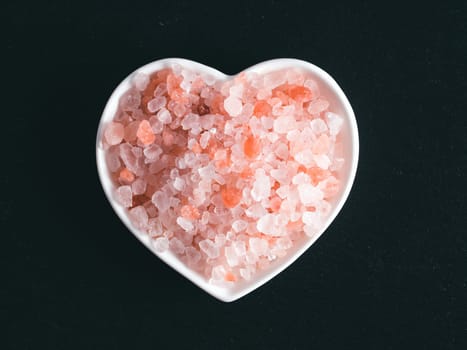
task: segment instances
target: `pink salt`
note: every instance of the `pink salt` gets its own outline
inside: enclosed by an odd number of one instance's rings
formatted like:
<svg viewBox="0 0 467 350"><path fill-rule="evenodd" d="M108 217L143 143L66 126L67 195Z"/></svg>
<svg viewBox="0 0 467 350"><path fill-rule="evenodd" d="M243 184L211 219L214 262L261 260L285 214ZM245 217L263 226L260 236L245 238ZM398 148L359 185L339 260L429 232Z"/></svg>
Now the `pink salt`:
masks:
<svg viewBox="0 0 467 350"><path fill-rule="evenodd" d="M301 237L312 237L318 233L332 209L332 200L340 190L339 170L344 162L342 144L335 143L344 125L342 117L334 113L325 95L321 94L318 84L305 73L297 69L270 72L263 76L256 74L242 74L229 82L216 82L178 65L151 75L136 74L133 80L134 87L122 96L115 118L104 130L103 140L107 145L106 161L115 183L115 199L125 208L134 227L149 235L155 252L162 253L169 251L177 256L191 268L201 272L213 283L227 285L252 278L257 271L267 268L272 261L287 255Z"/></svg>

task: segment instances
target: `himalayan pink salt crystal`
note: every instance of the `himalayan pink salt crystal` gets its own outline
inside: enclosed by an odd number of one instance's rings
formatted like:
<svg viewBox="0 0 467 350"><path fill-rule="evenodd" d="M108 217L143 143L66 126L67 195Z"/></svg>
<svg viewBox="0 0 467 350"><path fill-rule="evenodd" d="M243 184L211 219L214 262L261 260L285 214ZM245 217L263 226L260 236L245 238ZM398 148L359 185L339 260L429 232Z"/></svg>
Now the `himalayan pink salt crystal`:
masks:
<svg viewBox="0 0 467 350"><path fill-rule="evenodd" d="M162 224L159 218L152 218L148 220L148 233L150 237L154 237L161 236L163 233L163 229Z"/></svg>
<svg viewBox="0 0 467 350"><path fill-rule="evenodd" d="M303 165L308 168L312 166L315 160L314 161L314 156L311 149L306 149L294 155L294 159L300 164Z"/></svg>
<svg viewBox="0 0 467 350"><path fill-rule="evenodd" d="M250 280L252 275L252 272L247 268L241 268L240 270L240 274L243 279L246 280Z"/></svg>
<svg viewBox="0 0 467 350"><path fill-rule="evenodd" d="M146 74L139 72L135 74L133 78L133 82L135 86L138 91L144 91L146 88L150 80L149 76Z"/></svg>
<svg viewBox="0 0 467 350"><path fill-rule="evenodd" d="M200 117L196 114L190 113L184 118L181 124L183 130L186 130L198 128L200 127L199 118Z"/></svg>
<svg viewBox="0 0 467 350"><path fill-rule="evenodd" d="M228 114L233 117L237 117L242 111L243 106L241 101L239 98L233 96L227 97L224 102L224 107Z"/></svg>
<svg viewBox="0 0 467 350"><path fill-rule="evenodd" d="M163 96L158 96L148 102L147 105L147 110L151 113L155 113L160 110L160 109L166 105L166 98Z"/></svg>
<svg viewBox="0 0 467 350"><path fill-rule="evenodd" d="M140 122L140 123L137 130L137 134L136 134L139 141L145 145L147 145L152 144L155 140L156 138L150 124L147 120L144 120Z"/></svg>
<svg viewBox="0 0 467 350"><path fill-rule="evenodd" d="M267 235L274 236L280 236L284 234L284 228L282 224L281 226L279 221L280 217L275 214L266 214L259 219L256 225L258 231Z"/></svg>
<svg viewBox="0 0 467 350"><path fill-rule="evenodd" d="M136 109L140 106L141 98L141 97L138 91L131 90L124 94L120 100L120 107L125 111L132 111Z"/></svg>
<svg viewBox="0 0 467 350"><path fill-rule="evenodd" d="M222 247L226 244L227 240L227 239L226 235L222 234L216 234L214 240L215 245L220 248Z"/></svg>
<svg viewBox="0 0 467 350"><path fill-rule="evenodd" d="M246 229L248 225L248 223L246 221L242 220L237 220L232 223L232 229L236 232L240 232Z"/></svg>
<svg viewBox="0 0 467 350"><path fill-rule="evenodd" d="M161 212L165 212L169 207L169 199L166 193L162 191L156 191L153 195L151 200L158 209Z"/></svg>
<svg viewBox="0 0 467 350"><path fill-rule="evenodd" d="M183 254L185 251L185 247L184 245L178 238L174 237L170 239L169 246L172 251L176 254L179 255Z"/></svg>
<svg viewBox="0 0 467 350"><path fill-rule="evenodd" d="M327 100L321 99L320 98L310 102L310 103L307 109L307 111L311 114L318 114L328 109L329 105L329 103Z"/></svg>
<svg viewBox="0 0 467 350"><path fill-rule="evenodd" d="M285 250L289 249L293 246L293 242L292 241L289 237L285 236L277 239L276 244L279 249Z"/></svg>
<svg viewBox="0 0 467 350"><path fill-rule="evenodd" d="M148 215L146 209L142 206L138 206L133 208L129 211L129 216L134 226L140 229L144 229L147 227L148 221Z"/></svg>
<svg viewBox="0 0 467 350"><path fill-rule="evenodd" d="M260 169L256 170L255 175L256 180L253 185L253 187L251 191L251 195L254 200L256 201L260 201L269 197L270 196L271 186L270 177L265 175L265 173L263 169Z"/></svg>
<svg viewBox="0 0 467 350"><path fill-rule="evenodd" d="M159 237L152 241L152 242L154 249L157 253L162 253L168 250L169 248L169 240L165 237Z"/></svg>
<svg viewBox="0 0 467 350"><path fill-rule="evenodd" d="M232 246L234 249L237 256L241 257L245 256L246 252L246 245L244 241L234 241L233 243L232 241Z"/></svg>
<svg viewBox="0 0 467 350"><path fill-rule="evenodd" d="M124 133L124 137L125 141L130 142L135 141L137 137L137 133L140 123L139 121L134 121L125 126Z"/></svg>
<svg viewBox="0 0 467 350"><path fill-rule="evenodd" d="M162 148L157 144L151 144L150 146L146 147L143 151L145 157L150 160L157 160L163 152Z"/></svg>
<svg viewBox="0 0 467 350"><path fill-rule="evenodd" d="M133 182L135 178L134 174L128 169L127 168L123 168L120 172L119 177L119 181L124 184L128 184L127 185Z"/></svg>
<svg viewBox="0 0 467 350"><path fill-rule="evenodd" d="M194 227L193 223L189 220L183 217L178 217L176 220L177 224L184 230L187 231L191 231L195 228Z"/></svg>
<svg viewBox="0 0 467 350"><path fill-rule="evenodd" d="M331 143L330 137L325 134L322 134L315 142L313 146L312 151L314 154L318 154L318 155L327 153L329 150Z"/></svg>
<svg viewBox="0 0 467 350"><path fill-rule="evenodd" d="M106 142L110 145L115 145L119 144L122 140L124 136L124 127L121 123L111 122L106 128L104 135Z"/></svg>
<svg viewBox="0 0 467 350"><path fill-rule="evenodd" d="M306 205L310 205L314 204L323 199L324 195L322 191L320 189L316 187L311 184L303 184L298 186L298 191L300 200L302 204Z"/></svg>
<svg viewBox="0 0 467 350"><path fill-rule="evenodd" d="M339 190L339 181L333 176L331 176L319 183L318 187L322 190L324 194L324 198L331 198L335 196L338 192Z"/></svg>
<svg viewBox="0 0 467 350"><path fill-rule="evenodd" d="M114 173L115 172L119 169L121 165L118 153L118 148L113 148L112 150L108 150L108 152L106 155L106 163L110 172Z"/></svg>
<svg viewBox="0 0 467 350"><path fill-rule="evenodd" d="M274 121L273 126L274 132L275 132L279 134L284 134L292 130L296 127L296 122L294 117L289 115L278 116Z"/></svg>
<svg viewBox="0 0 467 350"><path fill-rule="evenodd" d="M343 123L343 118L338 115L334 113L330 112L326 112L326 117L330 135L337 135L340 131L342 127Z"/></svg>
<svg viewBox="0 0 467 350"><path fill-rule="evenodd" d="M200 249L206 254L208 258L213 259L219 257L220 252L218 247L211 240L207 239L206 240L200 241L199 244Z"/></svg>
<svg viewBox="0 0 467 350"><path fill-rule="evenodd" d="M182 178L178 177L175 180L174 178L173 187L178 191L183 191L185 187L185 182Z"/></svg>
<svg viewBox="0 0 467 350"><path fill-rule="evenodd" d="M163 124L170 124L172 121L172 116L171 114L167 109L163 108L161 109L160 109L157 115L157 119Z"/></svg>
<svg viewBox="0 0 467 350"><path fill-rule="evenodd" d="M327 132L328 128L325 122L321 119L317 118L318 119L313 119L310 123L311 130L312 130L314 134L319 135L319 134Z"/></svg>
<svg viewBox="0 0 467 350"><path fill-rule="evenodd" d="M193 247L189 246L185 248L185 252L187 261L187 264L191 266L194 265L196 265L201 259L201 255L199 251Z"/></svg>
<svg viewBox="0 0 467 350"><path fill-rule="evenodd" d="M224 281L225 277L225 276L227 272L224 266L220 265L216 265L218 266L213 267L211 274L211 280L214 282Z"/></svg>
<svg viewBox="0 0 467 350"><path fill-rule="evenodd" d="M237 255L233 247L229 246L230 247L225 247L224 252L225 252L225 256L227 260L227 262L230 267L234 267L238 265L239 264L239 260Z"/></svg>
<svg viewBox="0 0 467 350"><path fill-rule="evenodd" d="M314 155L313 158L314 161L319 168L324 169L328 169L331 163L331 162L328 156L324 155Z"/></svg>
<svg viewBox="0 0 467 350"><path fill-rule="evenodd" d="M127 208L132 206L132 191L130 186L127 185L118 187L115 194L117 202L119 202L122 206Z"/></svg>
<svg viewBox="0 0 467 350"><path fill-rule="evenodd" d="M162 83L158 85L154 91L153 95L156 97L159 96L161 96L167 93L167 84L163 83Z"/></svg>
<svg viewBox="0 0 467 350"><path fill-rule="evenodd" d="M131 186L133 194L136 195L140 195L145 193L147 184L145 180L141 178L138 178L133 182Z"/></svg>
<svg viewBox="0 0 467 350"><path fill-rule="evenodd" d="M255 238L255 237L249 239L249 243L250 251L256 255L257 256L259 256L266 255L268 248L268 243L266 240L259 238Z"/></svg>

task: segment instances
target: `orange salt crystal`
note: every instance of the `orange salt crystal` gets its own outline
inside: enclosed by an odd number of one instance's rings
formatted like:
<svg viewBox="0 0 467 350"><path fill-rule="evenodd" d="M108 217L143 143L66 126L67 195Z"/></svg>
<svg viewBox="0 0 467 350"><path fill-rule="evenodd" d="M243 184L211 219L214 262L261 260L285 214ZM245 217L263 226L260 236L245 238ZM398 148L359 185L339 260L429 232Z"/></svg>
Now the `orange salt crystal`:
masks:
<svg viewBox="0 0 467 350"><path fill-rule="evenodd" d="M128 169L127 168L123 168L120 172L119 176L119 180L124 183L128 184L134 181L135 177L133 173Z"/></svg>
<svg viewBox="0 0 467 350"><path fill-rule="evenodd" d="M243 148L245 155L249 158L255 158L260 154L261 148L260 144L256 138L252 135L249 135L244 143Z"/></svg>
<svg viewBox="0 0 467 350"><path fill-rule="evenodd" d="M307 88L303 86L295 85L293 85L289 87L287 92L289 96L293 99L298 102L301 102L311 100L312 96L312 95L311 91Z"/></svg>
<svg viewBox="0 0 467 350"><path fill-rule="evenodd" d="M251 168L247 167L243 169L240 174L240 177L244 179L251 178L249 177L253 176L253 172Z"/></svg>
<svg viewBox="0 0 467 350"><path fill-rule="evenodd" d="M234 282L238 279L236 277L232 272L228 271L227 273L226 271L225 277L224 277L226 281L233 282Z"/></svg>
<svg viewBox="0 0 467 350"><path fill-rule="evenodd" d="M178 77L175 75L171 73L172 74L168 74L167 79L167 90L169 95L172 96L172 93L177 89L179 89L179 86L182 80L182 77Z"/></svg>
<svg viewBox="0 0 467 350"><path fill-rule="evenodd" d="M197 208L191 205L183 205L181 208L180 213L182 217L189 219L198 219L200 216L200 214Z"/></svg>
<svg viewBox="0 0 467 350"><path fill-rule="evenodd" d="M282 201L279 197L275 196L270 201L270 207L272 212L278 212L282 203Z"/></svg>
<svg viewBox="0 0 467 350"><path fill-rule="evenodd" d="M143 120L139 125L136 135L140 142L144 144L145 145L153 144L156 138L151 126L148 120Z"/></svg>
<svg viewBox="0 0 467 350"><path fill-rule="evenodd" d="M222 95L218 94L212 99L210 109L212 114L221 114L225 115L227 114L223 106L224 104L224 98Z"/></svg>
<svg viewBox="0 0 467 350"><path fill-rule="evenodd" d="M330 174L331 173L327 170L324 170L318 167L313 167L309 169L305 172L310 176L312 183L312 184L316 186L318 183L327 178Z"/></svg>
<svg viewBox="0 0 467 350"><path fill-rule="evenodd" d="M192 147L191 149L194 153L198 154L202 153L202 149L198 142L195 142Z"/></svg>
<svg viewBox="0 0 467 350"><path fill-rule="evenodd" d="M267 116L271 114L272 110L271 106L264 100L260 100L256 102L254 107L253 114L254 115L258 117L265 116Z"/></svg>
<svg viewBox="0 0 467 350"><path fill-rule="evenodd" d="M303 224L301 220L296 220L298 221L289 221L286 226L288 230L297 230L302 228Z"/></svg>
<svg viewBox="0 0 467 350"><path fill-rule="evenodd" d="M224 185L221 189L221 196L224 204L226 208L232 208L239 204L240 201L242 197L242 193L239 189L232 187L228 187Z"/></svg>

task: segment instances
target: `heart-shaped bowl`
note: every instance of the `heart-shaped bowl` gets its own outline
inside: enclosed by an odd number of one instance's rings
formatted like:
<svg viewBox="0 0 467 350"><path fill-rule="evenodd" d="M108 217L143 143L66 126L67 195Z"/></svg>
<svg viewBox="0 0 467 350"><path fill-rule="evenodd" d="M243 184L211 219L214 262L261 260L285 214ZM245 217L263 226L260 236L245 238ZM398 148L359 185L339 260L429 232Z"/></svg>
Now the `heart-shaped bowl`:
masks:
<svg viewBox="0 0 467 350"><path fill-rule="evenodd" d="M112 207L126 227L151 251L163 261L203 290L222 301L229 302L236 300L249 293L267 282L285 269L301 256L321 235L333 221L343 206L350 192L356 174L359 152L359 143L357 125L354 113L350 104L343 91L332 77L322 69L308 62L295 59L275 59L263 62L248 68L243 72L252 72L262 74L283 69L298 68L315 80L319 87L321 95L325 96L330 103L332 112L340 115L345 120L340 132L343 148L345 163L339 171L341 186L338 194L331 200L332 208L319 232L311 237L305 235L288 250L287 255L277 259L264 269L257 272L248 281L242 280L228 286L221 286L209 283L208 279L204 276L190 268L169 250L162 253L157 252L151 242L151 238L144 232L135 227L129 218L128 211L117 202L114 196L115 186L106 162L102 139L105 125L112 121L118 109L120 99L130 88L135 74L141 73L149 75L160 70L178 65L204 76L208 76L219 81L225 81L234 77L199 63L184 59L176 58L169 58L155 61L141 67L124 79L113 92L106 105L100 120L97 134L96 151L98 173L105 193Z"/></svg>

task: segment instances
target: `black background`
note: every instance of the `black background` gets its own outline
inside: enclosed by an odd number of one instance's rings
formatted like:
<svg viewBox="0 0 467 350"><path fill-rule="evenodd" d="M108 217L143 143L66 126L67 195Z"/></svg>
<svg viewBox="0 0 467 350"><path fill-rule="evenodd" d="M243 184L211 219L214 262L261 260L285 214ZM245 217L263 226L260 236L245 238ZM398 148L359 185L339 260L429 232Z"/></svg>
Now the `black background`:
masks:
<svg viewBox="0 0 467 350"><path fill-rule="evenodd" d="M1 271L0 298L0 349L152 349L181 348L206 349L407 349L465 349L467 344L467 202L466 198L467 152L467 6L465 2L369 5L332 1L313 3L305 1L227 2L206 3L199 1L112 2L95 4L22 1L3 5L4 25L2 45L3 78L1 142L2 162L0 176ZM291 57L307 60L325 69L338 81L354 107L360 132L360 163L353 191L339 216L319 241L290 268L256 291L234 303L219 303L159 261L126 230L107 202L99 182L95 164L95 136L101 112L114 87L134 69L153 60L167 57L185 57L233 74L265 59Z"/></svg>

